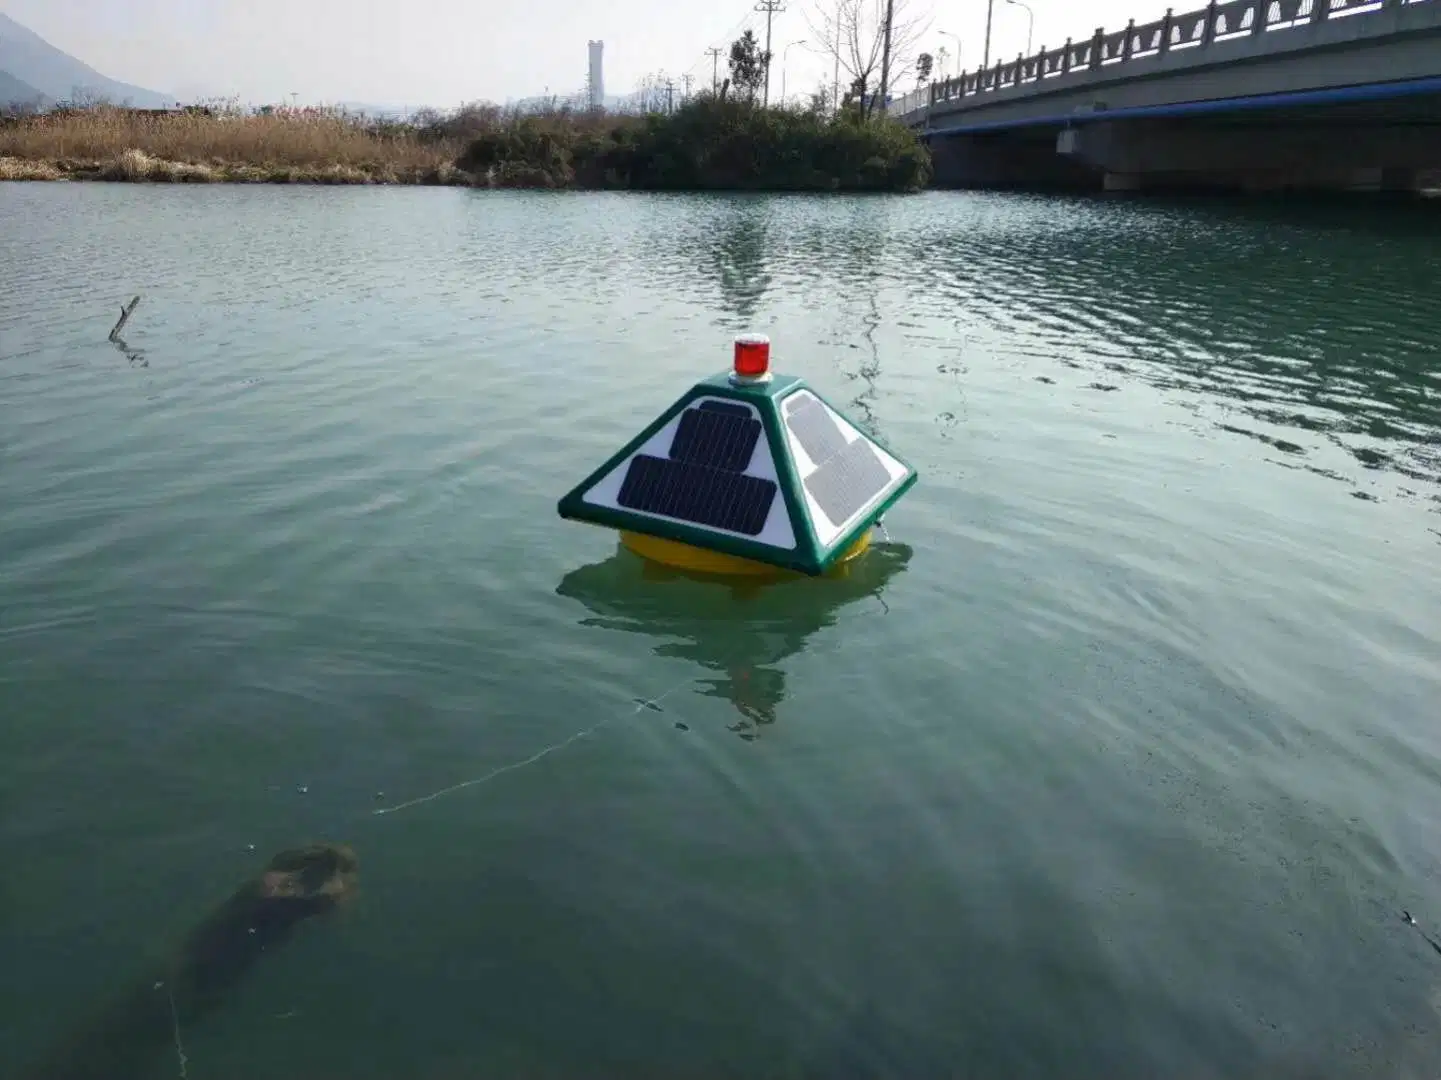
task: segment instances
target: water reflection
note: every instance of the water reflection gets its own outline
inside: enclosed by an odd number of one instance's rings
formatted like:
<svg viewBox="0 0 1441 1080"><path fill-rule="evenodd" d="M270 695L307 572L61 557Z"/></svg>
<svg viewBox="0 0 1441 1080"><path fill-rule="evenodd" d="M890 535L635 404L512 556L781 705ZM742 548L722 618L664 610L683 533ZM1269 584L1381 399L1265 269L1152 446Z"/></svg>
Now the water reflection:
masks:
<svg viewBox="0 0 1441 1080"><path fill-rule="evenodd" d="M1044 205L995 199L964 229L912 238L905 248L914 265L926 267L940 303L967 306L1002 335L1009 353L1076 370L1083 389L1109 393L1133 378L1182 395L1200 430L1250 438L1274 450L1276 463L1351 482L1323 462L1334 447L1364 470L1385 470L1427 485L1441 483L1441 353L1435 338L1434 298L1441 289L1441 265L1433 256L1441 225L1438 217L1382 208L1351 208L1319 229L1314 213L1282 207L1224 207L1178 200L1127 204L1061 200Z"/></svg>
<svg viewBox="0 0 1441 1080"><path fill-rule="evenodd" d="M863 555L825 578L741 585L689 575L649 562L620 547L609 559L567 573L555 592L580 602L593 614L581 620L581 625L643 634L656 639L655 655L689 659L717 674L702 681L704 695L729 700L740 718L728 728L745 740L755 740L763 728L776 722L778 709L786 695L785 675L778 664L803 650L813 634L836 623L842 609L870 597L879 601L887 584L907 567L913 552L908 545L878 542Z"/></svg>
<svg viewBox="0 0 1441 1080"><path fill-rule="evenodd" d="M730 202L722 212L718 226L719 235L710 252L724 309L737 317L737 325L747 325L753 320L773 280L767 251L770 220L772 211L771 202L768 198L742 198Z"/></svg>
<svg viewBox="0 0 1441 1080"><path fill-rule="evenodd" d="M125 339L116 333L109 338L110 343L125 356L132 367L149 367L149 363L144 350L129 346Z"/></svg>

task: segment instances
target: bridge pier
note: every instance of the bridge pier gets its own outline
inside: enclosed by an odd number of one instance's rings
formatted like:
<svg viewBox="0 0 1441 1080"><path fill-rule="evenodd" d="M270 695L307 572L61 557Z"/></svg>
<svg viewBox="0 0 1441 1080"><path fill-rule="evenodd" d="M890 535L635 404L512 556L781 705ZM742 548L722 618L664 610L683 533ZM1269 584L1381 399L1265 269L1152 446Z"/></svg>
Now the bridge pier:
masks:
<svg viewBox="0 0 1441 1080"><path fill-rule="evenodd" d="M1120 173L1107 171L1103 176L1103 190L1109 192L1136 192L1144 189L1144 178L1138 173Z"/></svg>
<svg viewBox="0 0 1441 1080"><path fill-rule="evenodd" d="M1056 138L1056 153L1097 171L1107 192L1186 188L1256 191L1293 190L1419 192L1423 170L1441 167L1441 130L1429 126L1379 119L1366 123L1339 117L1318 123L1316 117L1290 115L1260 120L1175 121L1171 120L1104 121L1062 130Z"/></svg>
<svg viewBox="0 0 1441 1080"><path fill-rule="evenodd" d="M935 187L973 189L1018 189L1048 191L1074 191L1097 190L1102 172L1088 163L1056 154L1053 138L1048 135L1024 132L952 137L934 140L931 145Z"/></svg>

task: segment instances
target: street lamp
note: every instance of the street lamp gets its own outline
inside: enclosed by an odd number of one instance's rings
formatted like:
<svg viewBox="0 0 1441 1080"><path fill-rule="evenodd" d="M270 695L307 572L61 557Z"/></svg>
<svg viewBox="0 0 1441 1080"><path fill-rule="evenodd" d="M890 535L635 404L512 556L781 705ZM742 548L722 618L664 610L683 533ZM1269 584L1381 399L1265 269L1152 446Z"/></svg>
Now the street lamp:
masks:
<svg viewBox="0 0 1441 1080"><path fill-rule="evenodd" d="M797 45L801 46L808 49L808 45L804 39L799 39L786 45L783 50L781 103L783 107L786 102L786 66L789 49Z"/></svg>
<svg viewBox="0 0 1441 1080"><path fill-rule="evenodd" d="M987 0L987 13L982 70L989 69L989 62L992 30L993 12L994 0Z"/></svg>
<svg viewBox="0 0 1441 1080"><path fill-rule="evenodd" d="M942 30L938 32L943 36L951 38L956 41L957 47L955 55L957 66L957 74L961 71L962 41L958 35L947 31Z"/></svg>
<svg viewBox="0 0 1441 1080"><path fill-rule="evenodd" d="M1026 11L1028 18L1028 34L1026 51L1026 55L1030 56L1032 48L1034 21L1034 16L1033 12L1029 6L1021 0L1006 0L1007 3L1021 8Z"/></svg>

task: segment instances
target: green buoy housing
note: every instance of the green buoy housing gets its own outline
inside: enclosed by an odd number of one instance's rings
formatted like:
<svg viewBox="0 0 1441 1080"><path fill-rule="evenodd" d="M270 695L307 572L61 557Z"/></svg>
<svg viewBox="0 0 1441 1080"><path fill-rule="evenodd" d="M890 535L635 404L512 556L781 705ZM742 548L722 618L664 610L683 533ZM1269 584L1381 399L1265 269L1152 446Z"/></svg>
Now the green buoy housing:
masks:
<svg viewBox="0 0 1441 1080"><path fill-rule="evenodd" d="M644 556L688 570L745 575L786 570L815 576L864 551L875 523L917 480L916 469L851 422L800 378L773 374L769 367L770 340L761 334L736 338L734 368L697 383L621 449L559 501L559 516L619 530L623 543Z"/></svg>

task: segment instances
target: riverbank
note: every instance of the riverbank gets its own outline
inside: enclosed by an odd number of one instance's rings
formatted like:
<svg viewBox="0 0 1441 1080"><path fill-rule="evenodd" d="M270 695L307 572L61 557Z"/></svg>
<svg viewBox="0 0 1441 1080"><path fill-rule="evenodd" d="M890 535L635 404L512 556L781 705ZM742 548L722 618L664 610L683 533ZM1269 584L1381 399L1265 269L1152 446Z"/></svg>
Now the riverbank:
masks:
<svg viewBox="0 0 1441 1080"><path fill-rule="evenodd" d="M262 115L186 113L167 115L103 108L10 119L0 126L0 181L84 181L222 183L395 184L554 189L822 191L915 191L928 184L931 174L930 154L909 130L896 123L834 118L813 111L761 108L744 102L701 98L668 115L624 116L563 111L517 116L481 106L411 124L383 123L331 113L300 111Z"/></svg>
<svg viewBox="0 0 1441 1080"><path fill-rule="evenodd" d="M255 165L221 161L204 162L178 161L153 157L131 148L110 161L0 159L0 181L92 181L178 183L262 183L291 184L401 184L447 186L475 186L475 180L446 162L434 167L413 167L399 170L386 164L278 165Z"/></svg>

